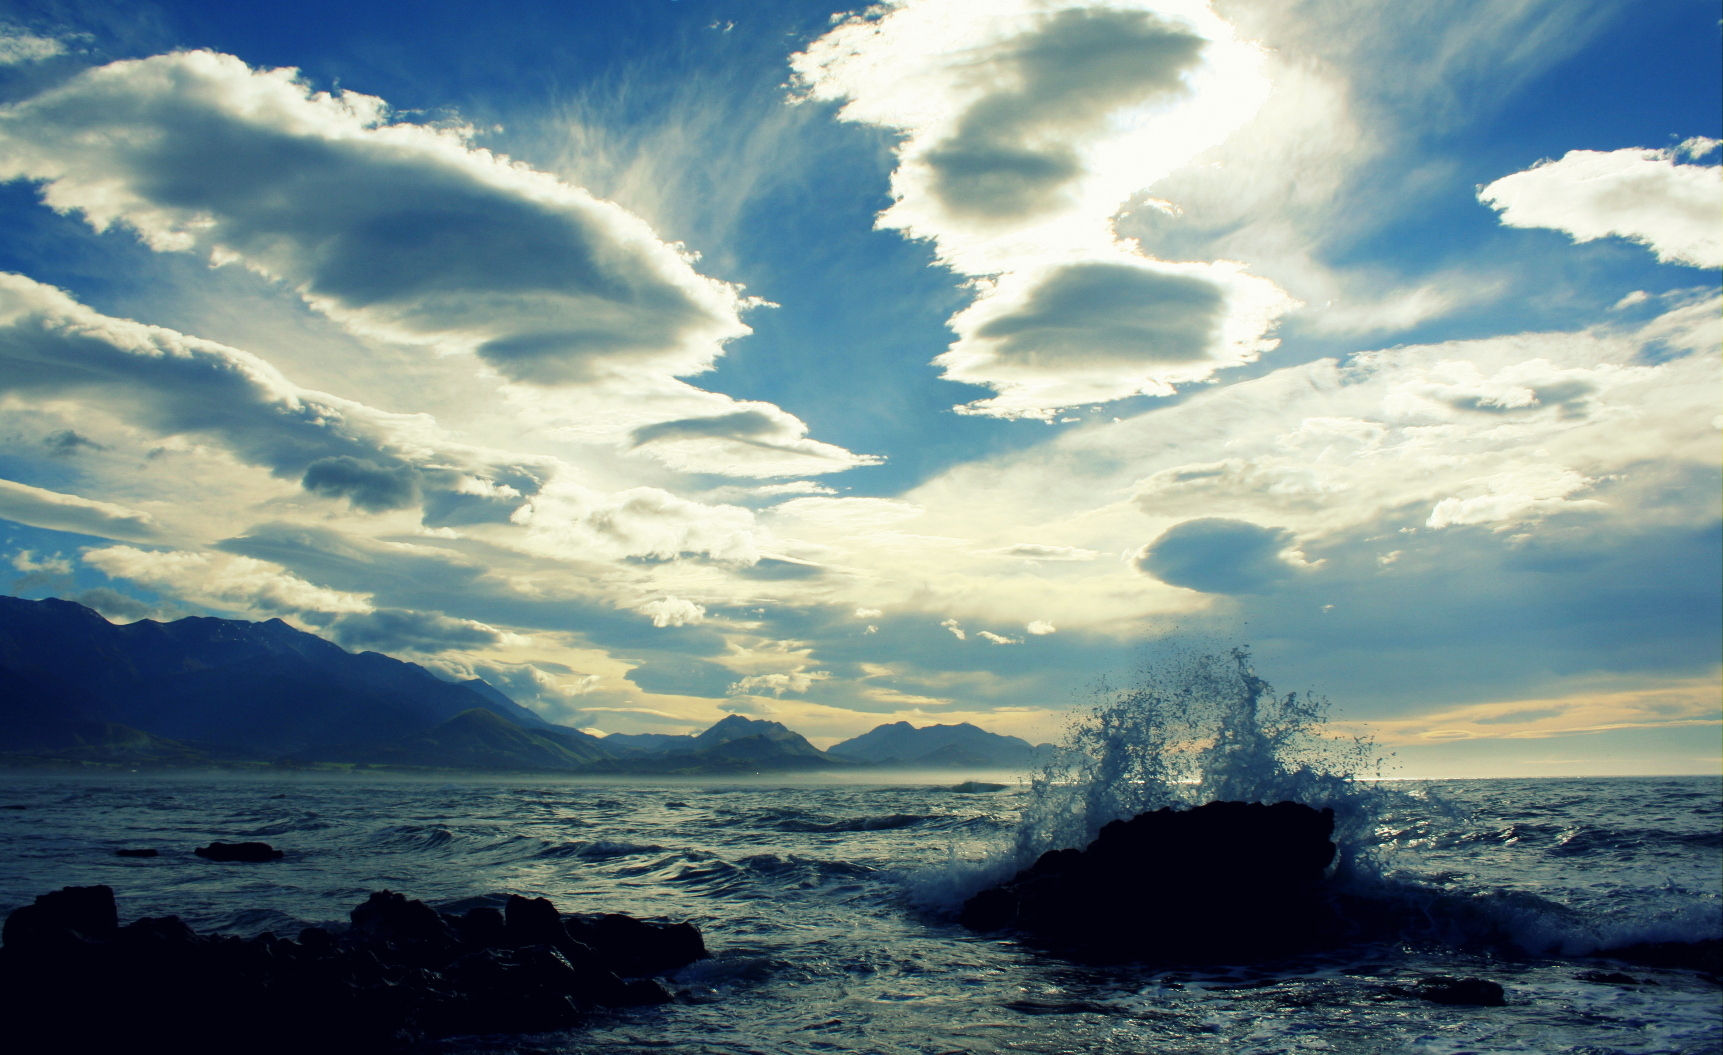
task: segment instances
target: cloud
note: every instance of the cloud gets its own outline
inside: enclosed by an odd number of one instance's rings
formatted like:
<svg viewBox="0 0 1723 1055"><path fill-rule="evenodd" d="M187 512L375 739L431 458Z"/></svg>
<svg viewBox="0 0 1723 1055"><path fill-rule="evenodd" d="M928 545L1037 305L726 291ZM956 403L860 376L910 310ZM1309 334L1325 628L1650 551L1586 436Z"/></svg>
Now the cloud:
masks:
<svg viewBox="0 0 1723 1055"><path fill-rule="evenodd" d="M840 471L862 465L879 464L883 459L874 456L858 455L836 446L808 439L806 423L769 403L731 401L736 408L715 414L656 421L633 428L627 435L630 449L644 451L675 470L745 477L764 477L805 475Z"/></svg>
<svg viewBox="0 0 1723 1055"><path fill-rule="evenodd" d="M1440 709L1413 717L1373 721L1366 728L1383 745L1401 746L1447 740L1542 739L1618 730L1718 725L1716 677L1689 679L1664 679L1650 687L1627 689L1600 687L1557 697L1487 702Z"/></svg>
<svg viewBox="0 0 1723 1055"><path fill-rule="evenodd" d="M705 618L706 610L703 606L684 598L669 596L665 596L640 605L634 610L649 617L655 627L679 627L700 622Z"/></svg>
<svg viewBox="0 0 1723 1055"><path fill-rule="evenodd" d="M717 559L750 564L761 559L760 540L753 512L740 507L722 504L710 505L685 499L659 488L639 487L609 493L555 479L516 512L510 522L524 530L519 537L508 537L508 544L528 553L561 558L644 557L668 559L687 554L701 554Z"/></svg>
<svg viewBox="0 0 1723 1055"><path fill-rule="evenodd" d="M926 0L877 7L850 17L791 60L800 88L811 98L844 102L839 119L892 129L902 134L892 186L894 204L880 218L880 225L936 241L942 259L969 274L990 274L1051 252L1104 248L1113 242L1106 221L1127 197L1224 139L1253 114L1267 94L1257 51L1234 40L1229 26L1196 1L1034 4L1025 0Z"/></svg>
<svg viewBox="0 0 1723 1055"><path fill-rule="evenodd" d="M111 577L130 580L145 587L210 608L244 614L283 616L369 614L373 608L367 596L318 586L265 561L223 553L143 550L128 546L113 546L85 550L82 561Z"/></svg>
<svg viewBox="0 0 1723 1055"><path fill-rule="evenodd" d="M984 630L978 632L978 636L996 645L1007 645L1022 644L1022 639L997 634Z"/></svg>
<svg viewBox="0 0 1723 1055"><path fill-rule="evenodd" d="M727 699L731 687L737 680L736 672L718 664L690 657L676 656L661 656L642 664L627 672L625 678L647 693L718 699Z"/></svg>
<svg viewBox="0 0 1723 1055"><path fill-rule="evenodd" d="M61 212L79 212L98 230L124 223L158 250L199 252L217 263L235 262L290 285L314 307L360 333L477 355L511 381L558 386L641 372L682 376L708 369L726 341L749 331L738 318L744 302L735 288L698 275L678 247L661 242L640 218L541 172L469 145L464 129L393 122L384 101L352 92L314 92L291 69L255 70L233 56L193 50L93 68L0 114L0 176L40 182L45 202Z"/></svg>
<svg viewBox="0 0 1723 1055"><path fill-rule="evenodd" d="M1292 534L1283 528L1268 528L1227 518L1211 517L1186 521L1168 529L1139 553L1134 562L1141 571L1169 584L1208 593L1232 594L1259 593L1273 588L1291 576L1293 569L1280 555L1292 546Z"/></svg>
<svg viewBox="0 0 1723 1055"><path fill-rule="evenodd" d="M35 527L121 540L147 542L160 540L160 529L152 515L112 503L84 498L6 480L0 479L0 517Z"/></svg>
<svg viewBox="0 0 1723 1055"><path fill-rule="evenodd" d="M1695 139L1677 148L1661 150L1634 148L1605 152L1574 149L1558 160L1542 162L1527 170L1503 177L1479 190L1479 200L1500 211L1504 225L1526 228L1551 228L1568 233L1578 243L1614 235L1647 245L1662 262L1709 268L1723 267L1723 170L1714 165L1682 164L1676 159L1686 153L1696 157L1716 149L1716 140Z"/></svg>
<svg viewBox="0 0 1723 1055"><path fill-rule="evenodd" d="M1092 561L1100 555L1098 551L1069 546L1061 546L1025 543L1020 543L986 552L995 556L1037 561Z"/></svg>
<svg viewBox="0 0 1723 1055"><path fill-rule="evenodd" d="M67 599L95 610L111 622L128 623L149 619L160 621L169 621L185 617L186 613L170 605L158 605L148 603L108 587L97 587L69 595Z"/></svg>
<svg viewBox="0 0 1723 1055"><path fill-rule="evenodd" d="M746 676L735 682L729 690L732 695L768 695L779 698L789 695L798 696L805 694L817 683L832 678L831 672L822 670L798 670L792 672L774 673Z"/></svg>
<svg viewBox="0 0 1723 1055"><path fill-rule="evenodd" d="M1030 635L1041 636L1050 635L1057 632L1057 628L1050 622L1043 620L1036 620L1028 623L1025 628Z"/></svg>
<svg viewBox="0 0 1723 1055"><path fill-rule="evenodd" d="M1268 94L1258 51L1233 39L1231 28L1203 4L1179 1L1040 4L1022 1L928 0L880 6L848 19L792 60L803 92L815 99L845 100L839 117L901 132L891 205L878 224L935 242L940 262L977 279L977 301L949 321L959 339L934 361L950 380L993 387L999 395L958 408L962 413L1047 420L1062 407L1172 391L1175 384L1204 380L1221 368L1249 361L1275 343L1266 336L1277 316L1294 305L1274 284L1229 263L1170 263L1154 259L1115 235L1111 220L1127 198L1221 142L1254 114Z"/></svg>
<svg viewBox="0 0 1723 1055"><path fill-rule="evenodd" d="M1001 395L959 408L960 412L998 416L1048 418L1060 408L1142 394L1171 395L1175 384L1206 379L1218 369L1247 362L1279 343L1265 336L1276 315L1292 303L1271 283L1230 265L1166 264L1122 253L1107 258L1059 264L1006 275L950 322L960 339L935 360L948 380L993 386Z"/></svg>
<svg viewBox="0 0 1723 1055"><path fill-rule="evenodd" d="M423 496L441 497L443 506L428 510L430 522L459 495L488 508L490 519L506 520L549 471L545 465L487 463L487 454L446 441L428 415L395 414L295 385L259 356L170 330L102 315L76 302L62 292L18 275L0 273L0 394L92 401L157 435L191 434L216 439L243 462L264 467L277 477L298 478L307 491L347 500L360 511L377 512L413 505Z"/></svg>
<svg viewBox="0 0 1723 1055"><path fill-rule="evenodd" d="M440 613L393 608L381 608L367 612L342 614L320 629L324 634L343 646L353 650L370 650L388 653L400 651L430 653L452 650L481 649L501 644L507 635L497 629L472 620L452 618Z"/></svg>
<svg viewBox="0 0 1723 1055"><path fill-rule="evenodd" d="M58 38L41 36L9 26L0 26L0 67L16 66L41 61L65 54L68 50L66 42Z"/></svg>

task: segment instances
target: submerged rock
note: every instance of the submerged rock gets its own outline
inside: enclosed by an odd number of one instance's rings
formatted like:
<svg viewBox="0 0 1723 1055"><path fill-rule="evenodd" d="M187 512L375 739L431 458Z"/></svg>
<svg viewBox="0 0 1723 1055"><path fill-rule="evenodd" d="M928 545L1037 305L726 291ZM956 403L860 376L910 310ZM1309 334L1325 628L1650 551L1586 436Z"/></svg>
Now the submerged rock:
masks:
<svg viewBox="0 0 1723 1055"><path fill-rule="evenodd" d="M1345 930L1323 878L1337 851L1332 839L1333 812L1290 802L1272 804L1217 802L1187 810L1164 809L1108 824L1087 848L1050 851L1009 881L974 896L964 904L959 922L977 931L1010 930L1064 955L1097 962L1238 963L1257 961L1337 944Z"/></svg>
<svg viewBox="0 0 1723 1055"><path fill-rule="evenodd" d="M133 849L120 849L115 851L115 855L120 857L149 858L158 857L160 852L155 849L151 848L137 848Z"/></svg>
<svg viewBox="0 0 1723 1055"><path fill-rule="evenodd" d="M218 841L204 847L195 848L194 853L198 856L212 861L223 862L259 862L279 860L285 856L284 851L278 850L263 842L245 842L229 844Z"/></svg>
<svg viewBox="0 0 1723 1055"><path fill-rule="evenodd" d="M1456 978L1445 976L1434 976L1422 979L1415 994L1428 1001L1441 1004L1459 1006L1506 1006L1505 991L1499 983L1477 978Z"/></svg>
<svg viewBox="0 0 1723 1055"><path fill-rule="evenodd" d="M0 1019L15 1049L106 1054L134 1048L148 1037L189 1055L235 1050L298 1055L310 1050L371 1055L406 1047L425 1038L481 1032L532 1032L577 1026L591 1009L665 1003L672 997L652 976L675 970L707 955L699 931L691 925L643 921L619 914L563 917L549 900L510 897L506 912L478 906L459 918L392 891L377 891L351 912L352 925L340 934L312 926L290 941L266 932L253 939L199 934L176 917L143 918L120 927L111 888L101 886L55 890L8 916L0 949Z"/></svg>

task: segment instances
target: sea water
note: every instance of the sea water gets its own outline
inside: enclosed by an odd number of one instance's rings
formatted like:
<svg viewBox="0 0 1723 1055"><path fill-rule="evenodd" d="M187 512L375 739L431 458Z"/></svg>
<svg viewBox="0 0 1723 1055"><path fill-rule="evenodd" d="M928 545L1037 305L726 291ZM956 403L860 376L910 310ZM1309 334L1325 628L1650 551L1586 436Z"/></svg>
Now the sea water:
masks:
<svg viewBox="0 0 1723 1055"><path fill-rule="evenodd" d="M1613 965L1640 984L1608 984L1575 977L1600 965L1579 955L1607 944L1717 935L1720 784L1714 777L1396 782L1397 806L1373 829L1394 879L1478 908L1479 937L1376 945L1253 968L1168 971L1084 968L1045 957L1005 939L968 933L914 898L917 878L1012 838L1036 793L1026 784L986 795L949 792L945 781L886 784L505 781L419 782L136 778L0 778L0 821L0 910L64 885L111 885L124 919L178 913L198 928L250 934L338 922L373 889L389 888L442 905L511 892L552 898L563 911L614 911L695 921L714 956L673 978L686 1003L600 1016L583 1032L453 1041L449 1051L724 1053L1193 1052L1715 1053L1723 1042L1718 987L1691 972ZM1441 1007L1390 993L1432 973L1492 978L1507 987L1506 1008ZM265 840L288 852L280 863L218 865L190 852L215 840ZM156 859L115 858L115 849L156 847Z"/></svg>
<svg viewBox="0 0 1723 1055"><path fill-rule="evenodd" d="M1077 716L1062 754L1036 774L950 773L875 777L871 784L800 780L341 780L309 774L262 778L0 776L0 912L61 886L105 884L115 889L122 919L177 914L200 930L291 936L306 925L336 926L373 890L388 888L454 911L519 894L551 898L564 912L614 912L695 922L713 955L669 978L677 1004L597 1015L583 1029L551 1035L455 1038L433 1047L451 1052L959 1055L988 1052L1259 1055L1298 1052L1431 1055L1508 1052L1626 1055L1723 1051L1723 1013L1716 979L1691 971L1610 964L1590 954L1635 943L1723 937L1723 783L1716 777L1398 781L1368 779L1378 767L1369 743L1329 738L1321 699L1273 692L1239 651L1175 656ZM1178 970L1074 965L952 922L962 899L1053 847L1084 845L1105 822L1143 810L1216 800L1299 801L1336 810L1339 885L1395 904L1420 921L1394 940L1259 965ZM1478 976L1504 985L1507 1007L1446 1007L1407 995L1421 977ZM265 840L287 853L276 863L208 863L190 851L213 841ZM1006 785L996 792L958 790L974 778ZM124 848L157 848L158 858L117 858Z"/></svg>

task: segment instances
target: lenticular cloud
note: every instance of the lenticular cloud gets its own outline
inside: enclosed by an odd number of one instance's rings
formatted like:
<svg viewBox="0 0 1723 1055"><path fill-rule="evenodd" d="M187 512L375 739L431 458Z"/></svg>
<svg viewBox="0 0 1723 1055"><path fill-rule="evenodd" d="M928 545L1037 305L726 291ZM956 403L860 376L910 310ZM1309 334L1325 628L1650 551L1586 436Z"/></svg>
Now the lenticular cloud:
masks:
<svg viewBox="0 0 1723 1055"><path fill-rule="evenodd" d="M1254 115L1268 94L1258 54L1202 3L1183 0L1034 3L1027 0L904 0L849 18L792 60L807 97L844 102L839 117L900 132L892 204L878 224L933 243L943 264L980 279L977 303L951 321L960 339L936 361L950 379L991 386L1000 394L958 409L992 416L1048 418L1061 407L1146 393L1162 394L1273 347L1266 331L1292 302L1270 283L1227 263L1167 263L1115 237L1111 220L1126 200L1222 141Z"/></svg>
<svg viewBox="0 0 1723 1055"><path fill-rule="evenodd" d="M236 262L294 286L311 305L358 331L453 352L474 352L509 380L534 385L562 385L644 373L680 376L708 369L727 340L749 332L738 316L745 303L735 288L697 274L677 247L662 242L639 217L552 177L469 145L461 130L391 122L382 100L350 92L313 92L290 70L254 70L235 57L207 52L182 52L89 69L56 88L0 111L0 178L40 181L46 202L62 212L80 212L98 229L124 223L157 249L201 252L217 263Z"/></svg>

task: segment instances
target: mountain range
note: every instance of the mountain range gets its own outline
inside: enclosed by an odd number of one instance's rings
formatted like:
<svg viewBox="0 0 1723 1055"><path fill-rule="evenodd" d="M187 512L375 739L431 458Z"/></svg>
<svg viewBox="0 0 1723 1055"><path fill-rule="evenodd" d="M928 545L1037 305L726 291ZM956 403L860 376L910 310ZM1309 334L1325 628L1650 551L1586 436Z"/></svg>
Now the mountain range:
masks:
<svg viewBox="0 0 1723 1055"><path fill-rule="evenodd" d="M204 617L114 624L87 607L55 598L37 601L0 596L0 765L125 767L352 766L559 772L684 774L863 768L1007 768L1029 765L1042 749L968 724L914 728L904 721L884 726L823 752L781 723L730 715L699 734L614 734L603 738L548 721L482 680L447 682L423 667L374 652L353 653L277 619L259 622Z"/></svg>

